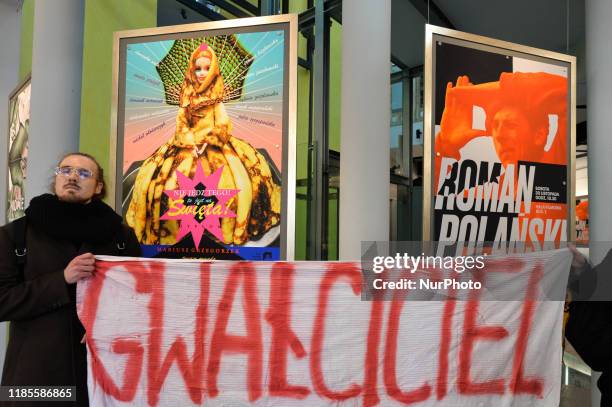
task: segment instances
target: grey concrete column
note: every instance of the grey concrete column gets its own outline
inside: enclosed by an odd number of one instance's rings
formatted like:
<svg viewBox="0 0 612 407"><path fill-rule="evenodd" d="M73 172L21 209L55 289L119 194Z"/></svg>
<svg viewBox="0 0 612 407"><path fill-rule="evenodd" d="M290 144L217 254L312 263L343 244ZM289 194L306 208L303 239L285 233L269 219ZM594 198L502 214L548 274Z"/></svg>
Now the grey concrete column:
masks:
<svg viewBox="0 0 612 407"><path fill-rule="evenodd" d="M2 136L0 144L0 176L2 188L0 190L0 224L4 224L6 220L7 181L8 131L8 98L11 93L19 83L20 30L21 14L16 1L4 3L0 2L0 55L2 55L2 60L0 63L0 133Z"/></svg>
<svg viewBox="0 0 612 407"><path fill-rule="evenodd" d="M8 96L19 83L19 60L20 38L20 26L21 16L16 2L0 3L0 54L2 58L0 65L0 134L2 134L0 145L0 178L2 186L0 196L0 224L4 224L6 219L7 177L8 117ZM7 323L0 323L0 372L3 366L7 342Z"/></svg>
<svg viewBox="0 0 612 407"><path fill-rule="evenodd" d="M590 228L590 242L612 242L612 219L609 208L612 201L612 187L609 176L612 172L612 140L610 122L610 111L612 107L612 54L610 50L610 41L612 41L612 26L609 19L612 14L612 0L586 0L586 54L587 110L588 158ZM600 262L606 252L592 243L590 253L591 260L596 264ZM592 406L599 406L600 402L596 384L599 374L592 376Z"/></svg>
<svg viewBox="0 0 612 407"><path fill-rule="evenodd" d="M34 15L30 130L28 160L28 173L26 187L26 205L31 198L47 191L52 177L52 173L57 161L64 153L78 150L80 119L80 110L83 34L83 22L84 0L36 0L34 7Z"/></svg>
<svg viewBox="0 0 612 407"><path fill-rule="evenodd" d="M343 0L342 63L340 177L340 215L339 256L341 260L359 260L362 240L389 240L389 203L390 89L391 0Z"/></svg>

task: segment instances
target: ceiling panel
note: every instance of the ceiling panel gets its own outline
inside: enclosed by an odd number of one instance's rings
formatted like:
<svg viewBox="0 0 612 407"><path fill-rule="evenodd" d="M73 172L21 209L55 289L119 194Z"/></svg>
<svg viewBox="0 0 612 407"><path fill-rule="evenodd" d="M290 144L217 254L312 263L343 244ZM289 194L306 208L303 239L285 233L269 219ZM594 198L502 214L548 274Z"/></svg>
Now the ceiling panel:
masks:
<svg viewBox="0 0 612 407"><path fill-rule="evenodd" d="M460 30L522 44L550 50L565 52L568 43L567 39L568 17L567 7L569 3L569 18L570 50L583 40L584 34L584 0L433 0L459 31Z"/></svg>

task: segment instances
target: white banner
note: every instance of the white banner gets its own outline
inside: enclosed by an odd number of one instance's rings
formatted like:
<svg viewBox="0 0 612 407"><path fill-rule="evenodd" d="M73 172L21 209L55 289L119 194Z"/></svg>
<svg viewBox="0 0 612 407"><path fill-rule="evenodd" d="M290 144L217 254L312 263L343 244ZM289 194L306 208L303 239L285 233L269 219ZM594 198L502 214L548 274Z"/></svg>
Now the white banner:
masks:
<svg viewBox="0 0 612 407"><path fill-rule="evenodd" d="M479 301L476 293L470 301L362 301L362 266L358 263L324 262L209 262L190 260L163 260L98 257L95 276L78 284L78 313L87 331L89 400L92 406L403 406L558 406L561 380L561 357L563 301L535 301L532 296L512 301ZM515 268L507 275L529 274L533 292L541 281L567 278L571 254L565 249L521 257L521 261L502 263Z"/></svg>

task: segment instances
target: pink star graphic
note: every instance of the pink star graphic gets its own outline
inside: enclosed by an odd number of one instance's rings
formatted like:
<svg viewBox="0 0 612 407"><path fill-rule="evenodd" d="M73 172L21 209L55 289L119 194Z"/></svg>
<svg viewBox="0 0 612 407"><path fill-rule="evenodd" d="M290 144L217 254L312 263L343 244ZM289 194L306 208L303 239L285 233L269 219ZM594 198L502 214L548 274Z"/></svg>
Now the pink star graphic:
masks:
<svg viewBox="0 0 612 407"><path fill-rule="evenodd" d="M196 172L192 180L178 171L176 172L179 188L174 190L165 190L164 192L169 198L169 209L159 218L163 220L180 220L180 227L177 237L177 242L190 232L197 248L206 229L222 243L223 239L220 223L221 218L237 217L235 213L229 209L228 202L240 191L236 189L217 189L223 169L223 165L209 176L205 176L201 162L196 168ZM212 196L216 197L218 201L214 206L212 204L207 207L194 205L185 205L183 198L192 197L196 199L204 199ZM197 209L204 210L208 209L205 214L205 218L200 222L196 219ZM195 189L199 184L203 185L205 190Z"/></svg>

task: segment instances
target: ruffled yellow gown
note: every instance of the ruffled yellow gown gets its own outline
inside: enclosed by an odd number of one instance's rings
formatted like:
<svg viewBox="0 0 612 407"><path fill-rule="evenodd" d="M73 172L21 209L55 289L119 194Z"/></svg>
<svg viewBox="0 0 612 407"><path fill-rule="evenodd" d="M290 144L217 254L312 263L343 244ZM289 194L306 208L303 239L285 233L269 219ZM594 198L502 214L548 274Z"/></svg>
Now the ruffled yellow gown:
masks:
<svg viewBox="0 0 612 407"><path fill-rule="evenodd" d="M179 226L177 221L159 219L171 203L163 192L177 188L176 170L189 177L193 177L197 165L201 164L207 176L223 166L219 189L239 189L240 191L230 203L230 208L236 214L236 218L224 218L220 219L224 244L242 245L250 240L257 240L271 228L280 223L281 193L280 188L273 179L271 170L266 158L247 142L232 135L232 124L223 104L224 86L217 59L211 47L205 51L211 60L209 72L205 79L199 83L195 75L195 62L201 53L201 49L196 49L190 59L189 67L182 86L174 136L143 162L135 180L132 197L126 215L126 222L133 228L141 244L175 244Z"/></svg>

